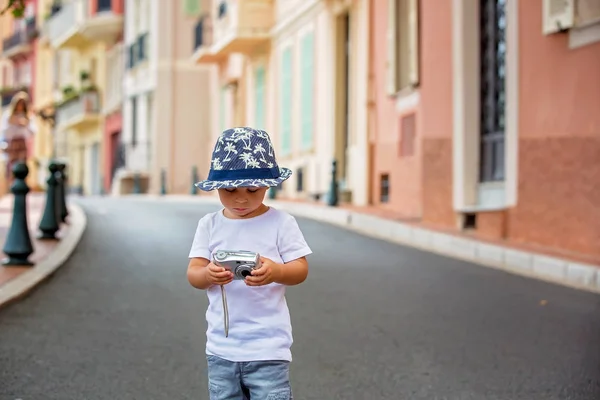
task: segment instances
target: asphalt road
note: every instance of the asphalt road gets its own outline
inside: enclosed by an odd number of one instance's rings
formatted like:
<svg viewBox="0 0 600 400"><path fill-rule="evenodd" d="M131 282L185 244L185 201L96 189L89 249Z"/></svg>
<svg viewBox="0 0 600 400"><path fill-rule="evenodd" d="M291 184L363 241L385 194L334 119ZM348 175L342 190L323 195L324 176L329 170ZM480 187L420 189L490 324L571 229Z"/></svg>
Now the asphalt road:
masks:
<svg viewBox="0 0 600 400"><path fill-rule="evenodd" d="M315 254L310 258L310 274L305 284L287 289L294 330L292 382L296 400L437 400L598 400L600 396L600 296L539 282L373 239L302 218L299 222ZM94 400L207 399L204 311L207 303L205 294L188 285L185 274L189 247L198 218L214 207L179 203L89 198L81 201L88 213L88 228L76 252L55 276L22 301L0 311L0 400Z"/></svg>

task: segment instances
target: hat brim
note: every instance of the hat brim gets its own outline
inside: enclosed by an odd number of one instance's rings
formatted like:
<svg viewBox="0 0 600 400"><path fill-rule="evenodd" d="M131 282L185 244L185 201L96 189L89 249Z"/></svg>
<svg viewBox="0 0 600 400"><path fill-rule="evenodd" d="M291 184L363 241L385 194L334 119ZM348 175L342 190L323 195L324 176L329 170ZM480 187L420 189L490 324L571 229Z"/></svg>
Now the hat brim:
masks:
<svg viewBox="0 0 600 400"><path fill-rule="evenodd" d="M268 179L249 179L227 180L221 181L205 180L195 183L195 186L199 189L205 191L210 191L218 189L229 189L243 187L272 187L277 186L286 180L292 175L292 171L287 168L280 167L280 175L278 178Z"/></svg>

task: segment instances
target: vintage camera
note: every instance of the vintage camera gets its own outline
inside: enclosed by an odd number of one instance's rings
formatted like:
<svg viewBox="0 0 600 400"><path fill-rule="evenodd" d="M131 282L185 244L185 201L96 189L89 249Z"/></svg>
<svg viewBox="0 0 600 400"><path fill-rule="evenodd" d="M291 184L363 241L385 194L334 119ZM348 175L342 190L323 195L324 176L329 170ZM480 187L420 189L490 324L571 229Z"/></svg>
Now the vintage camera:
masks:
<svg viewBox="0 0 600 400"><path fill-rule="evenodd" d="M218 250L214 255L214 260L218 265L227 269L234 273L234 280L243 280L248 276L250 276L252 270L260 268L261 264L259 254L255 252L239 250Z"/></svg>

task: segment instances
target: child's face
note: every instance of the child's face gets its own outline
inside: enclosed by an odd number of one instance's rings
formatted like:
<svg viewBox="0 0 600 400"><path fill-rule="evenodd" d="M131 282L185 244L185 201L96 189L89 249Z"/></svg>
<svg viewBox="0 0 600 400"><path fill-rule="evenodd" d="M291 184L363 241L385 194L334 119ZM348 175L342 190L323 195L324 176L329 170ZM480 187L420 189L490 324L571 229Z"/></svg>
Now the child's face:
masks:
<svg viewBox="0 0 600 400"><path fill-rule="evenodd" d="M226 216L230 218L250 218L259 215L264 212L263 202L267 188L265 187L249 187L247 188L223 189L218 189L220 200L225 209Z"/></svg>

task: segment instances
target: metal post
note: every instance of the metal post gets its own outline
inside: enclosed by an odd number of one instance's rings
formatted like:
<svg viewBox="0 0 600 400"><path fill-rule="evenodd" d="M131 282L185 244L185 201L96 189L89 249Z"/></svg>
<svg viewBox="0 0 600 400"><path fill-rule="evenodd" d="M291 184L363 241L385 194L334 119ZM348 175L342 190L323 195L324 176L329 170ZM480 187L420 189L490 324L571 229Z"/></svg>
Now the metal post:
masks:
<svg viewBox="0 0 600 400"><path fill-rule="evenodd" d="M196 186L195 185L199 180L197 166L193 165L195 166L192 166L192 183L190 191L191 196L192 195L197 195L198 190Z"/></svg>
<svg viewBox="0 0 600 400"><path fill-rule="evenodd" d="M65 222L68 215L68 210L66 204L67 183L66 164L62 162L56 163L57 167L57 177L58 181L56 193L58 199L57 204L57 208L60 222Z"/></svg>
<svg viewBox="0 0 600 400"><path fill-rule="evenodd" d="M333 160L332 165L332 173L329 193L328 196L328 206L337 206L339 201L338 194L337 170L337 160Z"/></svg>
<svg viewBox="0 0 600 400"><path fill-rule="evenodd" d="M166 187L166 171L163 169L161 169L161 185L160 194L162 195L166 195L167 192Z"/></svg>
<svg viewBox="0 0 600 400"><path fill-rule="evenodd" d="M34 264L28 258L34 251L29 232L27 213L26 196L30 190L25 181L29 171L28 166L24 163L18 163L12 167L12 171L14 178L14 182L11 186L11 191L14 196L14 202L12 220L3 250L8 257L3 260L3 265L8 266L30 266Z"/></svg>
<svg viewBox="0 0 600 400"><path fill-rule="evenodd" d="M56 194L56 190L58 183L56 175L58 170L56 163L51 162L48 168L50 173L47 182L47 186L46 201L43 215L39 225L39 228L42 233L38 237L38 239L46 239L57 240L56 233L60 228L59 224L60 218L57 205L58 199Z"/></svg>
<svg viewBox="0 0 600 400"><path fill-rule="evenodd" d="M136 194L140 194L141 192L140 174L139 173L135 173L133 176L133 193Z"/></svg>

